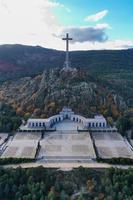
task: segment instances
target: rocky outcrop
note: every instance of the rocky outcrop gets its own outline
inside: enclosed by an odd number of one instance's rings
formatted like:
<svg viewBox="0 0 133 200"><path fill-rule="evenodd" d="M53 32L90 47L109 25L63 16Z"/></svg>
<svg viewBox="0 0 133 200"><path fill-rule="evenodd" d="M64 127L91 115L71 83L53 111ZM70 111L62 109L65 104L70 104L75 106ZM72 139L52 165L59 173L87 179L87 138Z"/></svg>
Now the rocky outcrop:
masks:
<svg viewBox="0 0 133 200"><path fill-rule="evenodd" d="M5 82L0 86L0 101L3 101L11 105L17 112L19 114L23 116L28 116L32 115L36 116L43 117L49 116L58 112L62 107L66 105L71 107L75 112L82 114L86 116L90 115L94 113L102 113L106 116L112 116L116 118L120 116L122 111L126 110L127 106L126 101L114 90L108 88L106 83L104 86L103 82L92 76L88 70L78 70L74 72L70 72L66 73L56 69L54 70L49 70L42 72L44 73L33 78L29 77Z"/></svg>

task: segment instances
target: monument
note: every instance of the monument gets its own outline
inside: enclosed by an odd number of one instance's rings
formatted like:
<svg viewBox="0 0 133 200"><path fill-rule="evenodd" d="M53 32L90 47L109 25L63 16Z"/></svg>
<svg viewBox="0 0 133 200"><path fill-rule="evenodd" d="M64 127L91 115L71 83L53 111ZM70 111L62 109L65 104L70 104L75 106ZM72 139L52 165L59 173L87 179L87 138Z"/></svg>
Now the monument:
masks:
<svg viewBox="0 0 133 200"><path fill-rule="evenodd" d="M65 71L69 71L70 70L71 71L72 70L71 65L69 58L69 41L72 41L74 39L69 37L69 33L66 33L66 37L61 39L65 41L66 41L66 56L64 64L64 66L63 70Z"/></svg>
<svg viewBox="0 0 133 200"><path fill-rule="evenodd" d="M77 130L77 126L76 128L75 123L78 127L83 127L80 129L85 130L93 129L98 130L108 130L107 126L107 122L105 118L101 115L97 115L93 118L86 118L80 115L76 114L69 108L68 107L64 107L61 112L58 113L60 114L57 114L45 119L28 119L27 124L25 125L21 125L19 129L20 132L40 132L43 130L51 130L51 128L59 125L60 124L64 125L65 128L66 121L69 121L73 127L71 128L72 131L74 126L76 131ZM68 127L67 127L68 129L70 128Z"/></svg>

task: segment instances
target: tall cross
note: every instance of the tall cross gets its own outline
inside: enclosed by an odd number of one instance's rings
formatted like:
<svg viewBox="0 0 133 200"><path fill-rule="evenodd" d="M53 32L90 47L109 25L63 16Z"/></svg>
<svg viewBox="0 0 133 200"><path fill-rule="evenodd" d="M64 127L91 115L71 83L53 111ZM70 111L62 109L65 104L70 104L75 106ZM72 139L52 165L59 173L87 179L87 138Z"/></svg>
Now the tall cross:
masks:
<svg viewBox="0 0 133 200"><path fill-rule="evenodd" d="M74 40L71 38L69 38L69 34L67 32L66 37L67 38L63 38L61 39L66 41L66 54L65 67L68 68L69 68L69 41Z"/></svg>

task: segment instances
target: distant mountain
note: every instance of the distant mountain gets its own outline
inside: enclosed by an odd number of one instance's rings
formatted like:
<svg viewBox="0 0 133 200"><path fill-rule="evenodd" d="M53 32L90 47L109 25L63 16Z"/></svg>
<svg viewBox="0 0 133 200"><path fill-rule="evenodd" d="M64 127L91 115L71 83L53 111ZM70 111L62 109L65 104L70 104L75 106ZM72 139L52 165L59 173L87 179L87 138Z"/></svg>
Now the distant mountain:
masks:
<svg viewBox="0 0 133 200"><path fill-rule="evenodd" d="M0 81L22 77L35 75L39 73L43 72L43 70L52 67L50 68L57 66L61 66L61 63L60 58L62 57L64 57L60 55L64 53L54 50L46 49L38 46L36 47L27 46L19 45L4 45L0 46ZM63 58L62 59L63 62Z"/></svg>
<svg viewBox="0 0 133 200"><path fill-rule="evenodd" d="M19 77L34 76L42 72L46 69L53 68L61 68L63 65L65 57L65 52L49 49L43 48L38 46L34 47L33 46L15 45L0 45L0 81L4 81L10 79L15 79ZM71 59L72 67L85 68L89 69L93 73L101 74L106 73L120 73L125 72L132 73L133 69L133 49L128 50L110 50L88 51L75 51L71 52Z"/></svg>

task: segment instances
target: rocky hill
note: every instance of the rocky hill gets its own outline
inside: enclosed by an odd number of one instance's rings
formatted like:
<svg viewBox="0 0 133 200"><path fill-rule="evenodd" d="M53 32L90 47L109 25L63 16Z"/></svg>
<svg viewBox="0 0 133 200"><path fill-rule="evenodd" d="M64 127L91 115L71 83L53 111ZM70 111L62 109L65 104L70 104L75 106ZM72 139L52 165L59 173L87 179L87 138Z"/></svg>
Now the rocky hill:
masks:
<svg viewBox="0 0 133 200"><path fill-rule="evenodd" d="M69 106L76 112L88 116L97 113L101 113L108 117L112 117L116 119L120 117L122 113L133 108L133 50L109 51L81 51L71 52L72 67L77 67L77 72L65 73L60 70L64 62L65 52L47 49L38 46L34 47L18 45L4 45L0 47L0 101L8 104L15 109L18 114L27 118L31 115L41 117L46 117L54 114L60 111L65 104Z"/></svg>
<svg viewBox="0 0 133 200"><path fill-rule="evenodd" d="M38 117L46 117L54 114L59 112L64 105L70 106L75 112L82 114L85 116L89 116L95 113L102 113L108 117L112 117L116 119L120 116L122 112L130 108L130 99L126 100L125 96L122 96L115 86L116 83L112 81L112 86L111 83L111 79L100 78L91 74L89 70L85 69L78 69L77 71L69 72L64 72L59 69L46 70L41 74L34 77L27 77L5 82L0 86L0 101L4 101L6 103L11 105L15 109L18 114L27 118L32 115ZM129 87L132 93L133 95L133 88Z"/></svg>

